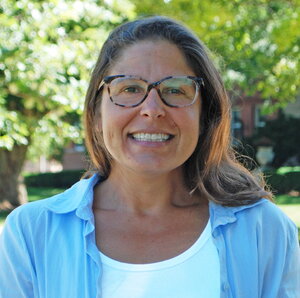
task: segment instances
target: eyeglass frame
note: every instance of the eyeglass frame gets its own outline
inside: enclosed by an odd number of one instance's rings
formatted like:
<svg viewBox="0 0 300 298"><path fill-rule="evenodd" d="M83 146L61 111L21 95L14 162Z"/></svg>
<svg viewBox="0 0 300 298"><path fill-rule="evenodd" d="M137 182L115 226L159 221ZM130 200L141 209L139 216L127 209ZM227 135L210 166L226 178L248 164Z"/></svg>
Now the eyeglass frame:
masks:
<svg viewBox="0 0 300 298"><path fill-rule="evenodd" d="M111 76L107 76L103 78L99 85L95 96L98 97L99 94L104 87L105 84L107 84L109 97L112 103L118 106L124 107L127 108L131 108L136 107L143 103L149 94L150 91L154 88L157 92L160 98L164 104L170 107L175 108L181 108L189 106L195 103L199 94L199 90L201 90L201 87L205 87L204 80L204 79L200 77L190 76L168 76L158 81L149 84L150 83L146 80L140 77L131 75L113 75ZM114 102L110 94L110 89L108 84L112 82L112 81L117 78L121 78L124 77L130 77L138 79L148 84L146 94L144 96L138 103L131 105L125 105ZM195 96L192 102L188 104L181 106L176 105L172 105L166 102L164 98L162 96L160 90L156 88L159 85L164 81L173 78L187 78L192 79L195 83L197 90L196 88Z"/></svg>

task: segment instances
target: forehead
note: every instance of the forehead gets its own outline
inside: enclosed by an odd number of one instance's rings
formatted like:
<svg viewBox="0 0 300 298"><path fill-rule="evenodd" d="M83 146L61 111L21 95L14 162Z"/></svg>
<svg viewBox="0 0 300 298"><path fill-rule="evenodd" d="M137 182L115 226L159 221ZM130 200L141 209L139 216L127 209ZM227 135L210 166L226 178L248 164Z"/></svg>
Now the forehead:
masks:
<svg viewBox="0 0 300 298"><path fill-rule="evenodd" d="M180 49L174 44L164 40L146 40L144 41L140 41L125 48L115 60L109 70L109 75L126 74L141 76L150 79L159 79L165 76L176 75L195 75L193 71L188 64L185 57Z"/></svg>

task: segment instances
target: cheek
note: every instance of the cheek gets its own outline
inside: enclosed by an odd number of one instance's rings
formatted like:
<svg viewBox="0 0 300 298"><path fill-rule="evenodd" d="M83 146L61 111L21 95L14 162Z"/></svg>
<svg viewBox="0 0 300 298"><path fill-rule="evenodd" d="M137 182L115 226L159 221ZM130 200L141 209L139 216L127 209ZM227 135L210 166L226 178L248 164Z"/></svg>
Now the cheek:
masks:
<svg viewBox="0 0 300 298"><path fill-rule="evenodd" d="M201 129L200 124L200 110L195 109L190 111L189 112L186 117L185 119L183 116L181 122L184 128L184 132L182 132L186 135L184 137L187 143L190 150L194 151L196 147L199 140L200 133Z"/></svg>
<svg viewBox="0 0 300 298"><path fill-rule="evenodd" d="M102 131L104 143L107 148L111 147L111 145L114 139L114 131L116 130L111 122L105 120L108 120L104 118L102 121Z"/></svg>
<svg viewBox="0 0 300 298"><path fill-rule="evenodd" d="M198 103L195 110L194 111L194 116L193 114L194 119L193 120L195 129L196 127L196 132L199 137L201 130L200 122L201 124L201 105L202 104Z"/></svg>
<svg viewBox="0 0 300 298"><path fill-rule="evenodd" d="M101 117L96 117L97 120L95 121L94 126L95 131L97 134L101 134L103 130L102 119Z"/></svg>
<svg viewBox="0 0 300 298"><path fill-rule="evenodd" d="M189 111L186 117L182 122L184 122L186 126L188 126L191 132L198 135L200 134L200 118L201 116L199 104L196 108Z"/></svg>
<svg viewBox="0 0 300 298"><path fill-rule="evenodd" d="M120 147L120 140L122 140L122 133L124 128L126 124L122 116L122 113L118 113L118 111L114 108L116 107L110 107L109 104L104 104L101 111L102 115L101 122L100 126L101 126L104 141L106 148L114 150L118 147Z"/></svg>
<svg viewBox="0 0 300 298"><path fill-rule="evenodd" d="M101 102L97 102L95 108L95 115L93 117L93 127L94 131L98 134L102 132L102 117L101 106Z"/></svg>

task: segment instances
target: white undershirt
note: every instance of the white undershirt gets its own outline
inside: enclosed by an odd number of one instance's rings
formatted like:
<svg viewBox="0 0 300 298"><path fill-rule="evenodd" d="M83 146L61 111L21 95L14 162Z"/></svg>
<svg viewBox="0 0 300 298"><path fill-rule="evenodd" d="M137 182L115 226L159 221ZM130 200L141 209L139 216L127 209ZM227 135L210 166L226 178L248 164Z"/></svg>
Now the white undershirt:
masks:
<svg viewBox="0 0 300 298"><path fill-rule="evenodd" d="M101 280L102 298L186 298L213 298L220 297L220 264L217 250L212 240L210 220L197 241L188 250L173 258L159 262L147 264L130 264L117 261L106 256L100 252L101 259L103 267L103 272Z"/></svg>

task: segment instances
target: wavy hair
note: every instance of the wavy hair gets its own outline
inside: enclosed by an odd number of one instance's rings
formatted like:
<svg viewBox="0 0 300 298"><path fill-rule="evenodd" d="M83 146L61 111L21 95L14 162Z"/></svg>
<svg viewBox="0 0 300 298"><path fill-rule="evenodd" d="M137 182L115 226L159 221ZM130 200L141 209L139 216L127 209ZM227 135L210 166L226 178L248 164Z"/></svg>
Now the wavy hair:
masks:
<svg viewBox="0 0 300 298"><path fill-rule="evenodd" d="M172 19L160 16L145 18L123 24L111 32L102 48L91 78L86 97L84 119L86 136L85 141L90 156L91 168L88 173L97 172L104 178L108 177L111 169L111 157L104 144L102 136L97 127L100 115L101 94L97 96L97 87L112 66L124 50L129 46L144 40L164 40L176 45L181 51L195 75L204 79L205 85L201 92L201 100L200 135L195 151L184 164L184 177L187 187L192 191L196 191L201 196L222 205L229 206L235 206L251 204L263 197L272 199L271 193L265 190L264 181L253 176L237 159L231 145L230 129L231 117L231 104L221 78L210 57L209 51L204 45L189 29Z"/></svg>

